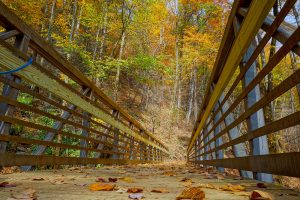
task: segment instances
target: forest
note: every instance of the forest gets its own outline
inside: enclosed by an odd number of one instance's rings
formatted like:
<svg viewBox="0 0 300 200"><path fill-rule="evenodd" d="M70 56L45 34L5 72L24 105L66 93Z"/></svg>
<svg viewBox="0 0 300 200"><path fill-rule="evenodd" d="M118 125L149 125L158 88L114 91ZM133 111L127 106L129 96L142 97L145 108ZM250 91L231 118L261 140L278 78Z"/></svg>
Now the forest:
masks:
<svg viewBox="0 0 300 200"><path fill-rule="evenodd" d="M186 151L191 134L200 109L219 48L233 1L227 0L25 0L1 0L37 32L66 59L75 66L103 91L123 108L128 111L131 116L139 121L158 138L165 142L169 148L171 160L184 160L186 156ZM278 98L265 108L264 116L266 122L281 118L300 109L300 84ZM300 67L300 57L291 52L283 59L273 71L266 76L260 85L260 89L264 95ZM295 127L277 132L268 136L269 149L271 153L293 152L300 150L300 132L299 125ZM256 61L258 71L262 70L263 66L282 45L272 39L267 45ZM296 27L300 25L300 5L299 0L288 14L287 21ZM23 93L17 98L21 102L27 104L34 104L33 98ZM300 187L299 180L293 183L288 179L279 177L279 181L292 187ZM14 126L15 134L27 134L31 130L20 126ZM39 123L46 124L53 124L54 120L39 117ZM57 74L61 80L67 83L73 82L62 74ZM234 93L235 97L243 89L240 83ZM234 115L238 116L243 112L243 108L236 108ZM279 0L276 7L280 10L285 1ZM77 150L59 153L64 154L78 154ZM239 128L241 132L246 132L245 124L241 124ZM254 39L259 42L263 36L263 31ZM224 155L229 157L233 154L229 149ZM47 153L52 154L55 149L48 148ZM50 111L57 114L57 109ZM45 62L40 57L40 63ZM26 113L21 114L26 117Z"/></svg>

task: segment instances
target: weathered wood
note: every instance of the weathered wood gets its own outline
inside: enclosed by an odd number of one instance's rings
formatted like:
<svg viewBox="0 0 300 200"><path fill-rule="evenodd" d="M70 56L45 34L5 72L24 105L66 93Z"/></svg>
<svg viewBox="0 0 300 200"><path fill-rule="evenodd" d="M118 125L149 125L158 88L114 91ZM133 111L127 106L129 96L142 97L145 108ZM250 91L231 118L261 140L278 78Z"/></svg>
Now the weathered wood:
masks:
<svg viewBox="0 0 300 200"><path fill-rule="evenodd" d="M102 164L109 165L116 164L120 165L131 164L154 163L158 163L154 161L149 162L137 160L120 160L110 159L88 158L66 157L48 156L44 156L24 155L20 155L9 153L0 153L0 166L14 166L33 165L37 166L44 165L75 165L82 164L80 165L93 164Z"/></svg>
<svg viewBox="0 0 300 200"><path fill-rule="evenodd" d="M88 145L88 141L84 139L81 139L80 141L80 145L81 147L85 147L85 149ZM88 152L84 150L81 150L80 152L80 156L81 158L85 158L88 157ZM90 121L85 119L84 119L82 123L83 126L85 127L89 127L90 125ZM85 130L87 129L82 129L82 136L87 137L89 137L89 131ZM88 113L84 113L86 116L90 118L90 115Z"/></svg>
<svg viewBox="0 0 300 200"><path fill-rule="evenodd" d="M74 145L63 144L61 143L57 143L49 141L40 140L24 138L17 136L4 135L0 135L0 140L10 142L14 142L28 144L42 145L46 146L57 147L66 149L70 149L83 150L94 152L99 152L109 154L124 154L120 152L107 151L105 150L100 150L92 148L86 148ZM31 156L35 156L37 155L33 155Z"/></svg>

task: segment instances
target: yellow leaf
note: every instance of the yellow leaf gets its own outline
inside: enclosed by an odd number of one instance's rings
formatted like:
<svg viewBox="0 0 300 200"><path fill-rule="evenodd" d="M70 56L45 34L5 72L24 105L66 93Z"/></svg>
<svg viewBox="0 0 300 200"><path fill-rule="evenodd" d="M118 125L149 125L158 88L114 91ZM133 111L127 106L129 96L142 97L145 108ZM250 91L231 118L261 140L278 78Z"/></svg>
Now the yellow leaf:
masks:
<svg viewBox="0 0 300 200"><path fill-rule="evenodd" d="M133 183L134 182L132 178L130 177L123 177L118 179L128 183Z"/></svg>

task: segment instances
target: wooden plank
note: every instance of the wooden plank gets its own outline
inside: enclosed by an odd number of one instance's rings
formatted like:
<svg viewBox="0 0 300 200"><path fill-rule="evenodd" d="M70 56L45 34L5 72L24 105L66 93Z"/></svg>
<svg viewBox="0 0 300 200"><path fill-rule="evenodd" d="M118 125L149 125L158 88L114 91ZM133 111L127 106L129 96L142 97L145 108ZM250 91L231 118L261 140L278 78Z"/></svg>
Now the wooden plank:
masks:
<svg viewBox="0 0 300 200"><path fill-rule="evenodd" d="M14 166L33 165L37 166L42 165L76 165L97 164L101 164L110 165L115 164L119 165L132 164L155 163L158 163L155 161L151 161L145 162L147 161L133 160L122 160L110 159L88 158L68 157L48 156L44 156L24 155L20 155L9 153L0 153L0 166Z"/></svg>
<svg viewBox="0 0 300 200"><path fill-rule="evenodd" d="M226 168L239 169L250 171L254 171L258 172L267 173L286 176L296 177L300 177L300 152L294 152L292 153L288 153L272 154L266 155L252 156L233 158L210 160L197 161L193 163L213 166L217 166Z"/></svg>
<svg viewBox="0 0 300 200"><path fill-rule="evenodd" d="M250 7L248 12L242 24L239 34L235 40L232 48L225 63L224 68L213 92L207 107L206 108L200 123L194 135L191 140L191 142L188 148L188 152L190 151L196 138L199 134L205 123L212 109L232 76L238 65L242 57L246 51L249 45L252 41L254 39L255 35L261 26L266 16L267 16L275 1L276 0L253 0Z"/></svg>
<svg viewBox="0 0 300 200"><path fill-rule="evenodd" d="M40 87L44 88L53 93L72 104L93 115L97 117L128 134L132 136L136 139L145 143L153 146L158 148L167 153L165 149L150 141L142 137L123 124L93 105L92 105L85 101L73 92L71 91L54 80L51 79L41 71L39 69L35 62L32 66L24 69L16 74L28 81L34 83ZM0 47L0 64L7 67L9 69L14 69L22 65L24 62L15 56L6 48L1 44Z"/></svg>

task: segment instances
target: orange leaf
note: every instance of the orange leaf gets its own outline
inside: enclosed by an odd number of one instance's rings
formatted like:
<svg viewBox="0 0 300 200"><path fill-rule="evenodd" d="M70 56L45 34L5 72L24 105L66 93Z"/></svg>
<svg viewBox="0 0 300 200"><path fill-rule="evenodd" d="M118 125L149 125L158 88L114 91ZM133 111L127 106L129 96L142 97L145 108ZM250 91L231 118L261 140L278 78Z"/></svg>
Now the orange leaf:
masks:
<svg viewBox="0 0 300 200"><path fill-rule="evenodd" d="M139 193L143 192L143 189L141 188L128 188L127 192L130 193Z"/></svg>
<svg viewBox="0 0 300 200"><path fill-rule="evenodd" d="M95 184L91 184L89 187L90 190L93 191L112 191L115 187L115 185L106 184L98 183L93 183Z"/></svg>
<svg viewBox="0 0 300 200"><path fill-rule="evenodd" d="M169 193L169 191L167 189L163 188L159 188L151 190L151 192L158 193Z"/></svg>

